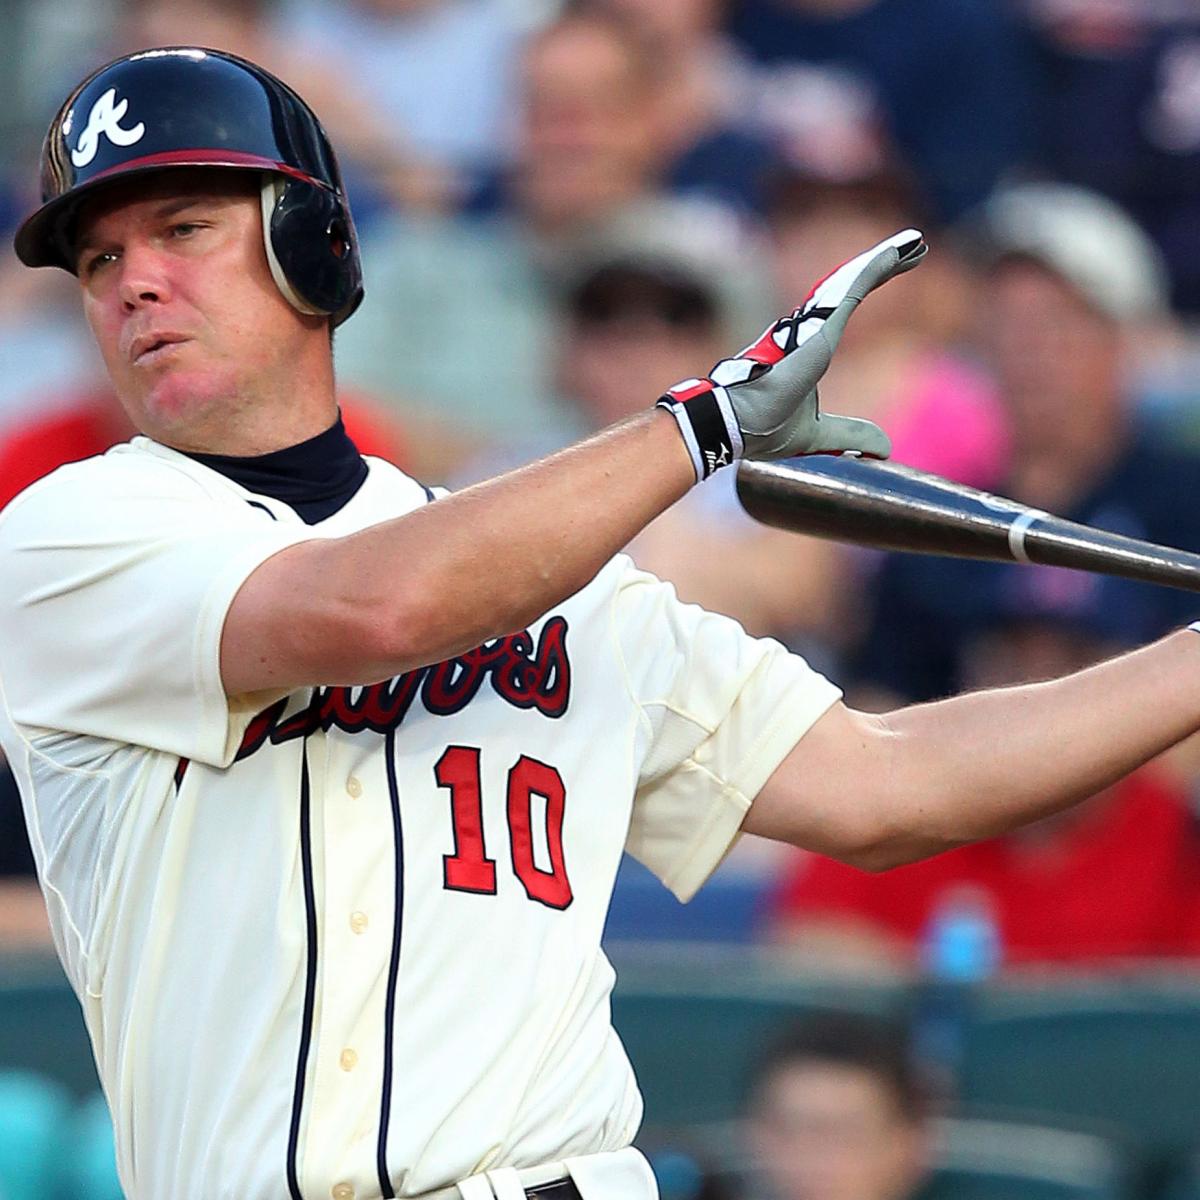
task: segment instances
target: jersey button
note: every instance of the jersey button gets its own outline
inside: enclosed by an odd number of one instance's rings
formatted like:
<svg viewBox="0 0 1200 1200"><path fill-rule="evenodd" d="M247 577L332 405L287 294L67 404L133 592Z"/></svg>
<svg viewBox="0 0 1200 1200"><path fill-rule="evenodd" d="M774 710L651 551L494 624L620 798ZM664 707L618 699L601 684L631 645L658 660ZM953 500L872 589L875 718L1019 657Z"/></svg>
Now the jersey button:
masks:
<svg viewBox="0 0 1200 1200"><path fill-rule="evenodd" d="M354 776L350 776L347 781L346 786L346 790L350 797L357 798L361 796L362 792L362 785L358 778Z"/></svg>
<svg viewBox="0 0 1200 1200"><path fill-rule="evenodd" d="M348 1048L343 1050L340 1056L340 1066L344 1071L349 1072L353 1070L357 1064L358 1060L358 1056L354 1050Z"/></svg>
<svg viewBox="0 0 1200 1200"><path fill-rule="evenodd" d="M350 927L355 934L362 934L366 929L368 925L368 918L366 914L360 911L356 911L351 914L350 921Z"/></svg>
<svg viewBox="0 0 1200 1200"><path fill-rule="evenodd" d="M332 1200L354 1200L355 1193L354 1188L350 1183L343 1182L334 1185L331 1190Z"/></svg>

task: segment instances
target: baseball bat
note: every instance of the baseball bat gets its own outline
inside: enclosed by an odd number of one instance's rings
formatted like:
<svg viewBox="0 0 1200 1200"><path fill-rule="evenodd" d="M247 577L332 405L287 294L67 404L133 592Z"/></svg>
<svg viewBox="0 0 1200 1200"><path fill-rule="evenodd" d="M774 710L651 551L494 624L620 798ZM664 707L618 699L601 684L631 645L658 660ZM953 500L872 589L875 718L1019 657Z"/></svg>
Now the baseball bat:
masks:
<svg viewBox="0 0 1200 1200"><path fill-rule="evenodd" d="M907 466L851 457L814 457L778 463L741 463L736 487L743 506L752 517L771 526L880 549L1075 568L1200 592L1200 555L1083 525Z"/></svg>

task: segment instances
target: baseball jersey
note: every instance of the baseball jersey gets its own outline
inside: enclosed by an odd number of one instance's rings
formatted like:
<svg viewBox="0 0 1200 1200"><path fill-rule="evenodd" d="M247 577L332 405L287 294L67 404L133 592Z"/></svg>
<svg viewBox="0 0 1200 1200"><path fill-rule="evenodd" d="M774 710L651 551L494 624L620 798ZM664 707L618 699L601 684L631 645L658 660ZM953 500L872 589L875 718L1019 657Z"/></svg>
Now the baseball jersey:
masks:
<svg viewBox="0 0 1200 1200"><path fill-rule="evenodd" d="M729 849L753 796L797 741L840 692L776 642L752 640L733 621L678 602L671 588L617 556L588 585L533 624L458 657L367 686L326 686L226 698L218 671L221 624L240 585L266 558L305 539L338 537L437 501L428 490L382 460L367 460L360 481L334 510L285 502L269 483L256 490L221 468L141 438L62 469L27 490L0 515L0 740L17 777L57 949L80 999L115 1126L119 1172L130 1200L353 1200L421 1194L493 1166L525 1167L628 1145L642 1116L637 1084L609 1018L614 974L599 945L618 862L627 848L687 900Z"/></svg>

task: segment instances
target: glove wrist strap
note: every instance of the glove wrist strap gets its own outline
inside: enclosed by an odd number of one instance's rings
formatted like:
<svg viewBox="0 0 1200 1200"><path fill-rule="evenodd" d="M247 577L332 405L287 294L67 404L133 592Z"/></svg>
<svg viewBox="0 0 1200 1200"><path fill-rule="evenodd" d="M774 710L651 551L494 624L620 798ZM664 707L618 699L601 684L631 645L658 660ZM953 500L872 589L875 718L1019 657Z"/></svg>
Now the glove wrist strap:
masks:
<svg viewBox="0 0 1200 1200"><path fill-rule="evenodd" d="M695 469L697 482L703 481L717 470L741 458L744 451L742 434L726 389L719 385L709 384L686 399L667 392L657 402L657 406L667 409L675 418Z"/></svg>

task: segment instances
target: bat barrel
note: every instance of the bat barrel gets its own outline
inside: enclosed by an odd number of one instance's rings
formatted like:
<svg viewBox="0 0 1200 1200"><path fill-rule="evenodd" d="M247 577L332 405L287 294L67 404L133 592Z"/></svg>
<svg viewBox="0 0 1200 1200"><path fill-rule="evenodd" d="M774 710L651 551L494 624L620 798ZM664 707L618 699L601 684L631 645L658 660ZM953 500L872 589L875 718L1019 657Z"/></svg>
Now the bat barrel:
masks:
<svg viewBox="0 0 1200 1200"><path fill-rule="evenodd" d="M891 466L850 459L816 458L797 463L742 463L738 470L738 495L749 515L768 525L880 549L924 551L948 556L990 559L1011 557L1007 546L1014 514L966 504L925 486Z"/></svg>
<svg viewBox="0 0 1200 1200"><path fill-rule="evenodd" d="M1006 560L1083 569L1200 592L1200 555L1135 539L1066 520L909 467L850 458L816 457L787 463L742 463L738 476L738 495L749 514L767 525L876 548L991 560Z"/></svg>

